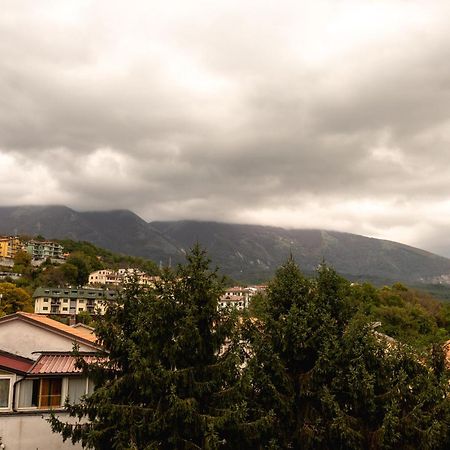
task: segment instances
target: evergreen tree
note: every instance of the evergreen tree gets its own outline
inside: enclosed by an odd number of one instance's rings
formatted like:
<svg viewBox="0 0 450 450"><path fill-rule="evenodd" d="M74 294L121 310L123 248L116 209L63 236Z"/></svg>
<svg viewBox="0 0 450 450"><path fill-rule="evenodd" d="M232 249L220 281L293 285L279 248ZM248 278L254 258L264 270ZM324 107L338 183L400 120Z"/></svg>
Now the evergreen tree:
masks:
<svg viewBox="0 0 450 450"><path fill-rule="evenodd" d="M272 411L274 418L272 427L266 436L266 446L274 445L278 448L326 449L431 448L445 448L449 422L448 379L442 364L434 364L411 349L375 331L366 318L359 315L350 284L329 267L322 264L315 279L305 279L291 257L278 271L268 290L259 321L247 321L244 335L253 353L246 370L250 383L251 410L262 416L265 411Z"/></svg>
<svg viewBox="0 0 450 450"><path fill-rule="evenodd" d="M322 265L314 279L305 279L292 257L278 270L265 295L258 300L258 317L239 317L227 310L218 309L218 299L223 291L223 282L214 271L209 271L209 260L197 245L187 257L187 264L165 274L155 290L143 290L135 283L127 286L122 297L110 306L97 323L96 332L108 355L94 364L82 364L85 373L96 382L96 391L77 405L67 405L70 415L83 420L76 424L63 423L54 416L51 420L53 430L74 441L80 441L85 447L99 449L351 449L443 449L449 446L449 380L441 348L435 345L430 354L420 353L377 331L374 324L369 322L358 302L362 294L328 266ZM365 288L364 293L371 298L374 294Z"/></svg>
<svg viewBox="0 0 450 450"><path fill-rule="evenodd" d="M76 406L66 406L71 416L88 419L89 423L73 425L59 421L56 417L51 418L52 429L75 442L79 441L88 448L103 449L190 449L240 448L246 413L245 403L241 402L239 384L241 363L233 333L236 327L234 315L217 307L218 298L223 292L222 281L215 271L210 271L204 252L197 245L187 257L188 264L179 267L174 274L167 272L156 289L143 291L135 283L126 287L123 297L109 307L104 317L97 322L96 332L100 342L108 353L106 361L84 366L84 370L96 383L96 391Z"/></svg>

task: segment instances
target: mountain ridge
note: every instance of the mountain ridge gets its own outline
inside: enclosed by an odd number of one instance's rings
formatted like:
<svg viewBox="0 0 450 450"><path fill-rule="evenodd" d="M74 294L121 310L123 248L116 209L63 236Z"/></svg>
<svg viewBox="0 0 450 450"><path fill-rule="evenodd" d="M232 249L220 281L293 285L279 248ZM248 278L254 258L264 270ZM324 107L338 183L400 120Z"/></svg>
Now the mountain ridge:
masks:
<svg viewBox="0 0 450 450"><path fill-rule="evenodd" d="M164 265L183 262L185 253L197 240L205 247L214 264L218 265L225 274L242 281L263 281L271 277L276 269L292 254L304 272L310 274L324 260L343 275L356 280L376 281L432 282L450 274L450 259L413 247L393 241L378 239L350 233L318 229L297 229L268 226L192 220L147 222L132 211L125 209L80 212L62 205L32 205L0 207L0 234L14 234L43 235L47 238L85 240L113 251L147 258Z"/></svg>

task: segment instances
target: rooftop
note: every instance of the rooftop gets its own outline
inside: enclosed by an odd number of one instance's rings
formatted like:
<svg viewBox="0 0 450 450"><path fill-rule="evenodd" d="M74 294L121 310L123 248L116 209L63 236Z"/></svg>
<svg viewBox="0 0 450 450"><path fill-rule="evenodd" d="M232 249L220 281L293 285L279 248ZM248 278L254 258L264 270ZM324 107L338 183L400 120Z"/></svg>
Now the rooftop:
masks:
<svg viewBox="0 0 450 450"><path fill-rule="evenodd" d="M42 354L29 371L28 373L34 375L75 374L82 373L82 369L76 367L77 356L65 353L51 353L49 354ZM81 355L85 362L90 363L98 361L98 356L93 354L89 355Z"/></svg>
<svg viewBox="0 0 450 450"><path fill-rule="evenodd" d="M4 351L0 350L0 369L7 370L17 373L23 374L28 372L28 371L34 363L34 361L30 359L26 358Z"/></svg>
<svg viewBox="0 0 450 450"><path fill-rule="evenodd" d="M33 294L33 298L43 297L54 298L69 298L76 299L80 298L85 299L111 299L116 298L117 292L113 290L94 289L78 288L60 288L38 287Z"/></svg>
<svg viewBox="0 0 450 450"><path fill-rule="evenodd" d="M92 344L96 343L97 339L93 331L85 328L86 327L79 327L75 328L67 325L43 315L24 312L18 312L1 318L0 317L0 322L16 319L18 318L29 322L33 322L50 329L54 331L58 331L75 338L86 341Z"/></svg>

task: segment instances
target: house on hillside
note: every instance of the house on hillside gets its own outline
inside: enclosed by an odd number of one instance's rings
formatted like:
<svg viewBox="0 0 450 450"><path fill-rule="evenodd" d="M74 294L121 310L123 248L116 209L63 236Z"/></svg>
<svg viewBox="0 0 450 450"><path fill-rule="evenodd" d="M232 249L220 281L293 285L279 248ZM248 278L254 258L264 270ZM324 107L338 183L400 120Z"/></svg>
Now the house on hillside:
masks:
<svg viewBox="0 0 450 450"><path fill-rule="evenodd" d="M35 314L20 312L0 318L0 436L5 449L24 450L53 450L82 449L79 445L74 446L69 442L63 443L61 436L52 433L47 419L52 411L64 419L67 414L64 410L64 404L67 398L70 402L77 402L82 395L91 393L94 387L91 381L82 375L80 369L76 368L75 359L71 353L75 343L79 346L80 354L89 362L95 360L101 347L96 343L96 336L89 327L73 327L62 324L47 317Z"/></svg>
<svg viewBox="0 0 450 450"><path fill-rule="evenodd" d="M232 307L241 310L248 307L249 304L250 292L247 288L236 286L225 289L225 293L220 297L219 302L219 307L223 308L228 307Z"/></svg>
<svg viewBox="0 0 450 450"><path fill-rule="evenodd" d="M117 270L103 269L90 273L88 280L89 285L94 286L102 285L105 286L121 286L129 282L136 280L140 286L154 287L156 282L159 280L159 277L149 275L136 268L122 268Z"/></svg>
<svg viewBox="0 0 450 450"><path fill-rule="evenodd" d="M252 297L256 294L260 292L264 292L266 286L262 285L260 286L254 286L244 287L236 286L227 288L223 295L219 298L219 308L232 307L241 310L248 307L250 303Z"/></svg>
<svg viewBox="0 0 450 450"><path fill-rule="evenodd" d="M33 260L44 260L48 258L53 259L64 259L63 253L64 249L63 249L62 245L52 241L43 241L31 240L26 243L26 250L31 256Z"/></svg>
<svg viewBox="0 0 450 450"><path fill-rule="evenodd" d="M18 251L22 249L23 245L19 238L16 236L0 236L0 257L5 258L11 260L15 257Z"/></svg>
<svg viewBox="0 0 450 450"><path fill-rule="evenodd" d="M48 314L66 316L74 316L85 310L91 314L104 313L108 301L116 298L117 292L113 290L78 288L60 288L38 287L33 294L33 298L35 302L35 314Z"/></svg>

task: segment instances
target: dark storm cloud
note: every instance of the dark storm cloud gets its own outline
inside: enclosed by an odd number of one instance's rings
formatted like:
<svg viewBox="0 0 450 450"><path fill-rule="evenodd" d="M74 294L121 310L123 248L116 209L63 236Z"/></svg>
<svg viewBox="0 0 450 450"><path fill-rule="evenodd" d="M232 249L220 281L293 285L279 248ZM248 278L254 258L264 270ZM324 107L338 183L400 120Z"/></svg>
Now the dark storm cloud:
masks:
<svg viewBox="0 0 450 450"><path fill-rule="evenodd" d="M129 208L149 219L194 218L340 229L394 239L438 250L433 229L440 232L450 221L447 193L450 187L449 153L450 109L450 42L445 19L449 9L444 2L365 2L328 0L313 2L181 2L136 2L132 10L126 2L47 2L7 1L0 22L0 164L6 174L0 181L4 204L35 203L64 203L79 209Z"/></svg>

